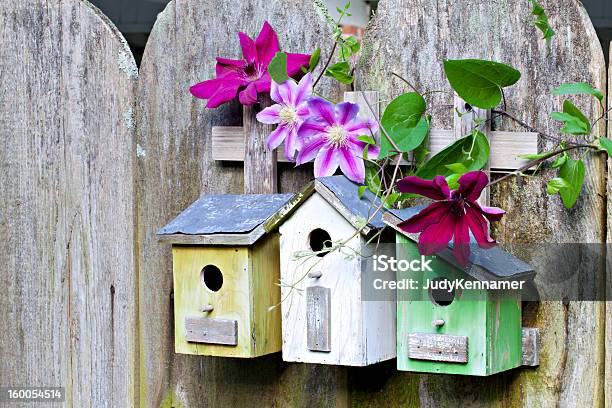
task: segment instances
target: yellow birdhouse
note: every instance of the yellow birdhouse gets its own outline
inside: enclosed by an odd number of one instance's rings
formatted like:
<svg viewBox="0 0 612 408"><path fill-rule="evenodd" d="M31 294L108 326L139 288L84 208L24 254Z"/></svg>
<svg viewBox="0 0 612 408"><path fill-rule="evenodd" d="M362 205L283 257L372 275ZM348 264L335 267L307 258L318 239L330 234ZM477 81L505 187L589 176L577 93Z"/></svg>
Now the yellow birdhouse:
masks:
<svg viewBox="0 0 612 408"><path fill-rule="evenodd" d="M280 289L278 285L280 276L279 255L279 236L276 230L277 223L291 212L294 202L291 194L269 195L229 195L203 196L157 233L159 240L172 243L174 289L175 349L176 353L216 356L250 358L281 351Z"/></svg>

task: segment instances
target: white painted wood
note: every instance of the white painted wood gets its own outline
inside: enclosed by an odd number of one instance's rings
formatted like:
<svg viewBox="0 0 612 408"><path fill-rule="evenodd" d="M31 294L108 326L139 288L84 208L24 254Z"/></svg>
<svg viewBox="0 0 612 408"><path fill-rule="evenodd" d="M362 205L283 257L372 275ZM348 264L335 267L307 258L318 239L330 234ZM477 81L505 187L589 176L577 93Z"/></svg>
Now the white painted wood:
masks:
<svg viewBox="0 0 612 408"><path fill-rule="evenodd" d="M322 257L315 256L305 259L296 259L294 255L309 250L309 234L313 229L322 228L330 234L332 241L344 240L355 234L355 228L319 194L315 193L309 198L280 226L281 278L283 357L284 361L355 366L363 366L395 357L395 302L362 302L362 286L361 259L352 252L364 252L365 243L361 235L354 236L342 251L334 251ZM331 351L324 353L309 350L307 342L307 320L305 288L314 286L329 288L331 292L330 324L331 328ZM308 272L323 271L319 278L309 278Z"/></svg>

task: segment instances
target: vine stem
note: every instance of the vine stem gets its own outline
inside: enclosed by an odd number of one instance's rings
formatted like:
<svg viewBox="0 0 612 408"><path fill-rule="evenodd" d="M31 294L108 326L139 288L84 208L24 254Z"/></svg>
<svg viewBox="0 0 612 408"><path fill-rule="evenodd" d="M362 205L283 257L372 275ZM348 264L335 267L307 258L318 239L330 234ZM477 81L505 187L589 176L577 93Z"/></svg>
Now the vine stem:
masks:
<svg viewBox="0 0 612 408"><path fill-rule="evenodd" d="M326 62L326 63L320 73L313 85L313 89L314 89L321 79L330 64L338 44L338 40L337 39L334 43L333 47L329 56Z"/></svg>
<svg viewBox="0 0 612 408"><path fill-rule="evenodd" d="M371 105L365 96L364 92L360 90L359 92L366 104L372 115L375 119L379 125L379 127L386 138L395 150L401 155L402 153L401 149L398 146L392 139L388 134L387 132L380 121L379 121L375 112ZM401 156L400 159L401 161Z"/></svg>
<svg viewBox="0 0 612 408"><path fill-rule="evenodd" d="M580 148L593 149L597 150L597 147L589 144L574 144L574 145L563 148L546 154L542 156L527 163L513 172L505 174L505 175L493 181L491 181L486 185L489 187L494 185L504 180L517 175L524 171L529 169L534 166L538 165L551 158L558 155L568 151Z"/></svg>
<svg viewBox="0 0 612 408"><path fill-rule="evenodd" d="M535 128L506 111L504 110L491 110L492 114L497 114L506 117L511 120L515 122L524 128L531 132L536 133L541 136L550 140L554 141L558 143L564 143L575 146L580 146L580 143L574 142L557 137L550 135Z"/></svg>

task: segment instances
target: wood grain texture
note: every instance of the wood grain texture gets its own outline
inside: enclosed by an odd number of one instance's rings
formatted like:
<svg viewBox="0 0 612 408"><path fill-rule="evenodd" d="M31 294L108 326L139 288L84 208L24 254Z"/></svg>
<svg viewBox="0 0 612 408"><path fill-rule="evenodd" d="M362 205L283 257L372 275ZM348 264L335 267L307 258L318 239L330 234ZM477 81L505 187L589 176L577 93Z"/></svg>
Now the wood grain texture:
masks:
<svg viewBox="0 0 612 408"><path fill-rule="evenodd" d="M226 319L219 319L203 317L187 317L184 322L185 338L186 342L205 343L216 344L232 346L236 346L238 342L238 325L236 320Z"/></svg>
<svg viewBox="0 0 612 408"><path fill-rule="evenodd" d="M143 340L140 351L141 381L140 393L144 406L157 407L164 403L191 407L280 406L286 405L303 406L332 405L346 397L346 374L333 367L312 367L284 364L279 353L246 361L220 358L174 355L174 332L170 245L156 243L155 232L204 193L242 193L244 189L242 165L215 162L212 157L210 128L214 125L232 126L241 125L242 109L236 102L213 110L205 110L205 102L194 98L188 92L189 86L212 77L215 71L215 57L240 58L240 49L237 32L244 31L252 36L258 33L266 19L278 32L282 49L291 52L310 52L320 45L324 56L332 47L327 39L329 32L310 2L295 2L287 0L254 0L223 2L208 0L175 0L159 15L148 42L141 65L137 107L139 157L138 162L138 235L140 331ZM281 167L279 171L280 192L298 192L312 177L312 168L297 169ZM331 79L324 78L320 91L335 98L339 97L340 89L330 88ZM286 392L303 388L303 393Z"/></svg>
<svg viewBox="0 0 612 408"><path fill-rule="evenodd" d="M135 288L133 245L133 184L134 130L132 118L136 69L130 50L120 34L101 13L86 2L73 0L52 1L32 0L23 2L1 2L0 10L0 229L2 233L0 278L3 283L3 294L0 299L0 381L3 385L66 386L66 406L133 406L137 404L136 387L137 337L133 296Z"/></svg>
<svg viewBox="0 0 612 408"><path fill-rule="evenodd" d="M408 358L422 360L455 363L468 363L468 336L463 336L429 333L409 333L407 342L408 346Z"/></svg>
<svg viewBox="0 0 612 408"><path fill-rule="evenodd" d="M540 345L540 332L538 328L528 328L522 327L522 364L525 366L538 366L540 362L539 358L540 352L539 353Z"/></svg>
<svg viewBox="0 0 612 408"><path fill-rule="evenodd" d="M267 194L276 193L278 189L277 170L277 158L276 152L268 150L266 145L266 141L271 132L275 129L275 125L268 125L258 122L256 118L256 114L263 109L272 105L270 95L260 95L260 103L252 106L243 106L243 129L244 151L245 162L244 163L244 190L245 194Z"/></svg>
<svg viewBox="0 0 612 408"><path fill-rule="evenodd" d="M612 289L612 253L610 250L612 242L612 180L610 176L612 173L612 159L608 156L607 165L607 217L606 256L606 274L605 278L607 299L611 299ZM605 373L605 408L612 408L612 345L612 307L612 301L605 302L605 328L606 326L605 341L606 346L604 367ZM612 107L612 97L609 96L612 89L612 69L608 68L608 82L607 105L608 109ZM612 122L608 122L607 133L608 139L612 134ZM612 51L612 42L609 47Z"/></svg>
<svg viewBox="0 0 612 408"><path fill-rule="evenodd" d="M331 295L331 289L319 286L306 287L306 318L307 346L309 350L314 351L327 352L331 351Z"/></svg>
<svg viewBox="0 0 612 408"><path fill-rule="evenodd" d="M463 2L444 0L382 0L366 37L363 60L356 85L361 89L379 89L382 100L388 100L407 90L402 83L391 77L391 71L408 78L421 90L451 90L441 68L443 59L478 58L497 60L514 66L523 73L522 79L507 91L508 109L542 131L557 134L558 125L548 117L551 111L560 110L564 98L550 95L551 89L566 81L585 81L600 89L606 89L605 65L602 51L591 23L581 4L576 0L541 1L556 32L550 57L540 32L527 21L531 7L530 2L474 0ZM481 381L468 378L420 376L409 381L408 388L415 380L419 385L419 405L424 406L492 405L497 406L602 406L604 392L603 365L604 341L603 304L594 302L544 302L529 307L523 318L523 326L542 328L541 364L536 370L521 370L497 375L482 393ZM601 156L588 156L587 161L587 177L579 203L572 211L565 210L558 196L547 196L542 178L515 180L496 186L491 193L491 204L507 209L508 213L493 232L501 242L605 242L605 164ZM567 260L578 269L586 268L599 279L604 275L604 259L586 256ZM599 116L600 109L595 98L570 97L593 118ZM453 114L436 110L432 127L451 129ZM510 131L523 130L510 122L495 120L492 129ZM452 104L451 96L436 94L430 98L430 105ZM530 254L516 254L537 268L537 250ZM350 395L365 405L373 400L356 390ZM400 399L389 398L392 406L402 404L409 399L399 392ZM549 141L540 139L540 150L553 146ZM600 124L594 133L601 134L606 130ZM546 282L546 276L536 276L537 282ZM400 380L387 379L389 384L401 384ZM382 386L380 392L389 395Z"/></svg>
<svg viewBox="0 0 612 408"><path fill-rule="evenodd" d="M491 168L499 170L514 170L528 162L518 156L522 154L532 154L538 152L538 138L536 133L526 132L492 131L490 140L491 156L489 162ZM244 140L242 127L214 126L212 132L212 149L213 159L220 161L239 162L244 161ZM438 153L456 140L453 130L439 129L431 129L429 136L429 149L432 155ZM283 164L288 162L283 152L284 143L277 150L277 161Z"/></svg>

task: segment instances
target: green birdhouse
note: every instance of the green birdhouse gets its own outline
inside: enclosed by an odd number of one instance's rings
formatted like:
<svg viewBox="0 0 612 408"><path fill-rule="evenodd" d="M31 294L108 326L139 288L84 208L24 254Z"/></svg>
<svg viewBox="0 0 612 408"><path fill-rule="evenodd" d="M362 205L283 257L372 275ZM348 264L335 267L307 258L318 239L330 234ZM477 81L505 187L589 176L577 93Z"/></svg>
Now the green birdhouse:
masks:
<svg viewBox="0 0 612 408"><path fill-rule="evenodd" d="M418 234L405 234L396 225L419 212L419 207L402 210L390 211L384 215L385 223L397 230L396 238L397 282L404 282L405 290L397 290L397 369L404 371L482 376L488 376L524 365L533 365L533 351L538 346L530 347L530 336L535 329L521 329L521 292L531 285L534 274L532 267L511 254L496 247L486 250L479 248L476 244L471 246L470 264L464 268L459 265L448 248L433 256L423 257L418 252ZM420 260L418 269L402 268L402 259L405 266L409 266L412 260Z"/></svg>

